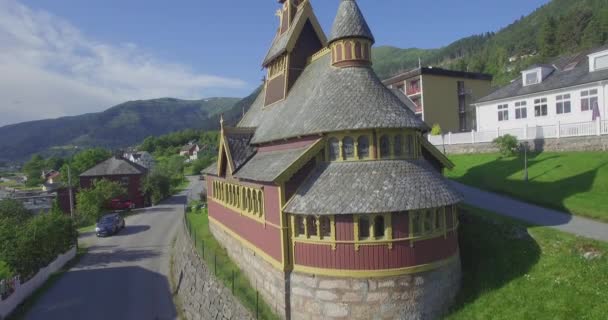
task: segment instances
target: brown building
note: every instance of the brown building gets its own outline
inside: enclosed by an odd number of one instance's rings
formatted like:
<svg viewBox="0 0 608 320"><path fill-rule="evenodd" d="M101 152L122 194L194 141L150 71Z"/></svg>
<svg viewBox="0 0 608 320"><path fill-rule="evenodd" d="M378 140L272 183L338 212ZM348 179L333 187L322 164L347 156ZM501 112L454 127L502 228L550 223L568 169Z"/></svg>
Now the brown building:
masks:
<svg viewBox="0 0 608 320"><path fill-rule="evenodd" d="M205 170L209 213L209 229L258 289L260 294L283 319L434 319L446 311L459 288L460 278L457 205L462 199L440 173L454 165L423 137L430 129L393 91L385 86L372 69L371 48L375 40L355 0L342 0L329 37L325 36L317 21L310 1L281 0L279 28L263 65L269 70L265 86L236 128L222 125L218 163Z"/></svg>
<svg viewBox="0 0 608 320"><path fill-rule="evenodd" d="M102 162L90 169L80 175L80 185L81 189L92 188L94 181L104 179L120 183L127 189L127 200L133 201L138 209L146 206L146 198L143 192L142 187L143 180L148 171L146 168L123 158L114 156Z"/></svg>
<svg viewBox="0 0 608 320"><path fill-rule="evenodd" d="M398 89L409 97L416 104L416 115L422 119L430 126L438 123L441 127L443 132L463 132L475 129L476 123L475 109L472 105L476 100L489 94L491 90L492 76L488 74L456 71L430 67L424 67L411 70L383 81L389 88Z"/></svg>

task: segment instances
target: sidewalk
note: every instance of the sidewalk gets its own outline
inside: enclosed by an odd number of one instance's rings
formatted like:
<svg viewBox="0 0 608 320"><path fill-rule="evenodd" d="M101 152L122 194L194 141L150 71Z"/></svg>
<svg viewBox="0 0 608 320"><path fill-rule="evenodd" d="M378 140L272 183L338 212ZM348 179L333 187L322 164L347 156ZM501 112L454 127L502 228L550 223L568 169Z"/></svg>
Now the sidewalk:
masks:
<svg viewBox="0 0 608 320"><path fill-rule="evenodd" d="M550 227L558 230L585 237L608 242L608 224L572 215L558 211L541 207L500 195L464 185L450 180L453 187L463 195L465 199L465 203L476 207L521 220L537 225Z"/></svg>

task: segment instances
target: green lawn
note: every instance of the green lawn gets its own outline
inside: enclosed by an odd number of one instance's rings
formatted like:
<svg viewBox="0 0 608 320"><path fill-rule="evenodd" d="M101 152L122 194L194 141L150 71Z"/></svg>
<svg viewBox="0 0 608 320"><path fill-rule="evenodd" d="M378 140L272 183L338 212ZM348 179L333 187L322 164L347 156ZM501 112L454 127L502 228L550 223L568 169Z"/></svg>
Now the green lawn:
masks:
<svg viewBox="0 0 608 320"><path fill-rule="evenodd" d="M569 319L605 319L608 312L608 244L575 237L546 227L533 227L477 209L467 207L462 219L460 234L460 244L463 269L463 287L457 299L456 305L447 319ZM588 260L583 256L588 252L600 255L599 258Z"/></svg>
<svg viewBox="0 0 608 320"><path fill-rule="evenodd" d="M608 222L608 152L580 152L548 153L533 154L529 160L529 183L524 183L523 178L523 157L502 158L497 154L451 155L450 158L456 165L455 169L446 173L448 177L465 184L488 190L506 194L525 201L583 216Z"/></svg>
<svg viewBox="0 0 608 320"><path fill-rule="evenodd" d="M272 311L272 309L263 301L261 297L257 298L255 287L253 287L238 267L229 257L226 252L209 231L209 224L208 220L207 209L203 209L196 212L188 212L187 219L191 236L195 239L195 244L201 257L205 260L209 268L210 272L214 272L216 277L220 279L226 287L233 290L233 294L238 298L245 307L251 311L254 316L256 315L256 300L258 300L257 309L258 319L280 319Z"/></svg>

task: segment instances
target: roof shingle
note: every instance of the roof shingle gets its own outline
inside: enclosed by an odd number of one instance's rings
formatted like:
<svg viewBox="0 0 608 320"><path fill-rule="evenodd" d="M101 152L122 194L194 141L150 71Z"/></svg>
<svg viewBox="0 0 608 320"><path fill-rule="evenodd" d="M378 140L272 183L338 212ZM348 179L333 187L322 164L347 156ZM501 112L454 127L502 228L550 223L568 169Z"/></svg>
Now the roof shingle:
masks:
<svg viewBox="0 0 608 320"><path fill-rule="evenodd" d="M83 177L102 176L121 175L134 175L145 174L148 170L142 166L122 158L112 157L86 171L79 176Z"/></svg>
<svg viewBox="0 0 608 320"><path fill-rule="evenodd" d="M374 42L375 40L373 35L355 0L342 0L339 7L336 17L333 24L329 41L331 42L345 38L365 38Z"/></svg>

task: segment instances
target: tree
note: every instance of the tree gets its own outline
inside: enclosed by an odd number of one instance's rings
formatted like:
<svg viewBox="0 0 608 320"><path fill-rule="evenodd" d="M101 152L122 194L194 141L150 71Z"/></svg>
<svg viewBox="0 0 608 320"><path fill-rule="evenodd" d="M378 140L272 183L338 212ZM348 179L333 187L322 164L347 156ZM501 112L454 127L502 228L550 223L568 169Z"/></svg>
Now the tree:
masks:
<svg viewBox="0 0 608 320"><path fill-rule="evenodd" d="M77 185L78 178L80 174L91 168L112 156L111 152L107 150L100 148L93 148L81 152L75 155L72 159L62 166L60 180L67 185L68 183L68 164L70 167L70 171L72 179L72 186Z"/></svg>
<svg viewBox="0 0 608 320"><path fill-rule="evenodd" d="M493 140L493 144L499 149L501 154L506 157L513 156L517 152L518 146L518 141L516 137L508 134L497 138Z"/></svg>
<svg viewBox="0 0 608 320"><path fill-rule="evenodd" d="M540 31L538 45L541 56L545 58L552 57L556 56L558 52L556 32L557 32L557 22L553 16L549 16L545 21L542 26Z"/></svg>
<svg viewBox="0 0 608 320"><path fill-rule="evenodd" d="M30 160L24 164L23 168L23 172L24 172L28 179L26 185L30 187L38 186L43 183L42 175L42 171L46 169L45 168L46 164L44 159L42 156L35 154Z"/></svg>
<svg viewBox="0 0 608 320"><path fill-rule="evenodd" d="M81 224L88 224L93 223L99 219L108 205L111 199L121 197L126 195L126 189L118 183L104 179L98 180L93 183L93 188L82 190L76 195L77 210Z"/></svg>
<svg viewBox="0 0 608 320"><path fill-rule="evenodd" d="M150 196L152 203L157 204L164 199L171 195L171 178L165 174L155 171L147 176L143 183L143 189L144 193Z"/></svg>
<svg viewBox="0 0 608 320"><path fill-rule="evenodd" d="M10 199L0 200L0 224L5 224L9 223L14 224L19 224L23 223L32 217L32 213L24 207L22 203L16 200Z"/></svg>
<svg viewBox="0 0 608 320"><path fill-rule="evenodd" d="M442 130L440 125L438 123L434 123L431 132L432 137L433 136L438 136L442 134Z"/></svg>

